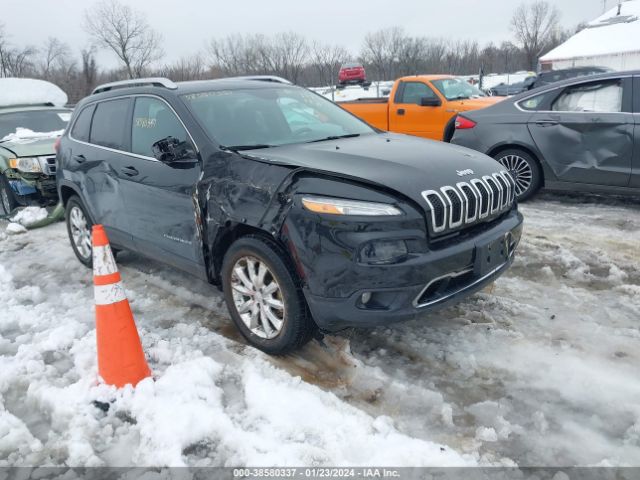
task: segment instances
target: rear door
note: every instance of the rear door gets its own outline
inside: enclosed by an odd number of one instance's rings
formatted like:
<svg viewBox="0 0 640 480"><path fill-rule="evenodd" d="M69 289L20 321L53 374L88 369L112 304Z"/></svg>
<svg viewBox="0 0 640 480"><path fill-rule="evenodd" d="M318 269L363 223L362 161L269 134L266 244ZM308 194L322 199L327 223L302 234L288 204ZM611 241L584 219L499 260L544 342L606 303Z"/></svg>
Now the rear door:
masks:
<svg viewBox="0 0 640 480"><path fill-rule="evenodd" d="M126 179L121 170L127 162L129 119L132 102L130 98L119 98L100 102L81 112L70 135L73 141L71 163L78 174L83 176L83 197L95 222L103 224L112 242L118 246L127 247L131 246L131 237L128 232L129 221L123 194ZM75 127L85 124L85 118L92 116L90 132Z"/></svg>
<svg viewBox="0 0 640 480"><path fill-rule="evenodd" d="M581 82L559 89L558 95L551 103L549 111L536 112L529 120L528 127L536 145L547 163L561 181L616 186L627 186L630 180L633 149L633 117L631 113L631 78L615 78L613 79Z"/></svg>
<svg viewBox="0 0 640 480"><path fill-rule="evenodd" d="M640 188L640 76L638 76L633 78L633 93L634 111L633 115L634 121L634 148L632 164L632 173L630 182L630 186Z"/></svg>
<svg viewBox="0 0 640 480"><path fill-rule="evenodd" d="M425 97L435 99L442 100L431 87L421 81L403 81L398 85L393 102L389 102L389 129L393 132L403 133L432 139L441 140L443 133L443 106L421 106L421 99Z"/></svg>
<svg viewBox="0 0 640 480"><path fill-rule="evenodd" d="M137 249L145 254L193 273L204 274L198 266L202 264L202 247L198 237L195 212L194 192L201 173L201 167L195 147L183 124L168 103L158 97L148 96L137 96L133 109L131 127L131 156L128 165L130 182L125 194L130 222L129 228L133 236ZM154 157L153 146L156 142L171 137L187 144L190 153L179 161L165 164Z"/></svg>

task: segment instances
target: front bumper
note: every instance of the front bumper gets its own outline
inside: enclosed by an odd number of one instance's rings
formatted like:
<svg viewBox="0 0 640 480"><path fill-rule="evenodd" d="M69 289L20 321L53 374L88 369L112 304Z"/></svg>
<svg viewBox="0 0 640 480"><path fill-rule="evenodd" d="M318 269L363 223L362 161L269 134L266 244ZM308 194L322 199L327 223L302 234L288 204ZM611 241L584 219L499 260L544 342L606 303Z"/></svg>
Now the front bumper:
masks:
<svg viewBox="0 0 640 480"><path fill-rule="evenodd" d="M352 293L346 296L334 297L313 294L308 287L304 289L305 296L314 319L320 328L326 331L335 331L349 327L372 327L411 319L426 313L430 313L455 304L489 284L506 271L513 262L515 249L521 237L523 217L515 208L492 227L476 235L422 254L410 262L384 266L369 266L357 265L357 269L362 270L357 276L350 276L349 286ZM501 243L501 239L509 238L510 246L498 262L490 265L480 265L479 252L487 253L481 246ZM363 294L371 294L371 300L363 304ZM377 278L372 282L372 274Z"/></svg>
<svg viewBox="0 0 640 480"><path fill-rule="evenodd" d="M34 203L39 204L43 202L52 204L57 202L58 195L57 192L56 179L54 175L21 173L15 170L8 170L6 174L8 182L14 193L18 202L23 205L28 205Z"/></svg>

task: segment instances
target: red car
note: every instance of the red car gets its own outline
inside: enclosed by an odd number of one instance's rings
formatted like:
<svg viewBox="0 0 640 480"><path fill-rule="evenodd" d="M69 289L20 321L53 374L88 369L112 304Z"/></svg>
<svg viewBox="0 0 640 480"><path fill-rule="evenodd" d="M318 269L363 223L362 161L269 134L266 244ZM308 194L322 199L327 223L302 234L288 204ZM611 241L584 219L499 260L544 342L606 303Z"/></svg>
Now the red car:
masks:
<svg viewBox="0 0 640 480"><path fill-rule="evenodd" d="M338 80L340 85L353 84L366 84L366 73L364 68L362 64L356 63L345 63L341 68L339 74Z"/></svg>

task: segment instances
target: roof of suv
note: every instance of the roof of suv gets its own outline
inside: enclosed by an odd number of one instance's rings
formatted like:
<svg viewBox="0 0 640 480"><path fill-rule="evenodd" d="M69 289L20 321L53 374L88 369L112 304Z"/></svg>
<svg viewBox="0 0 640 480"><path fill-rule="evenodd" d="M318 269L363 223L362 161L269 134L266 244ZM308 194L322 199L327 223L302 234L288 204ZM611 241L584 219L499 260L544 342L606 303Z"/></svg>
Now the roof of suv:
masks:
<svg viewBox="0 0 640 480"><path fill-rule="evenodd" d="M178 95L236 88L267 88L275 86L292 86L291 82L276 76L256 76L252 77L235 77L207 80L187 81L175 83L167 79L159 78L137 79L110 83L96 87L91 95L83 99L82 103L99 99L123 95L121 94L160 92L168 93L173 92Z"/></svg>

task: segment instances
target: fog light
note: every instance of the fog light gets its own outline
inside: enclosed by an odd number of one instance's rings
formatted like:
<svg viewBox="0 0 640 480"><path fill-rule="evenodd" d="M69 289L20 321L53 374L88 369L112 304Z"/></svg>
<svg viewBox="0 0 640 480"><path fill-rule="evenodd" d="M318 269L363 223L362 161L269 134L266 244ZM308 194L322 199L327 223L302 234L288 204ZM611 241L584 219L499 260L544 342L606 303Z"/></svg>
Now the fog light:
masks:
<svg viewBox="0 0 640 480"><path fill-rule="evenodd" d="M366 292L362 294L361 298L361 302L364 306L365 305L370 301L372 296L371 292Z"/></svg>
<svg viewBox="0 0 640 480"><path fill-rule="evenodd" d="M394 263L401 260L406 256L408 252L406 244L404 240L379 240L368 243L361 249L360 258L362 262L372 264L381 264Z"/></svg>

